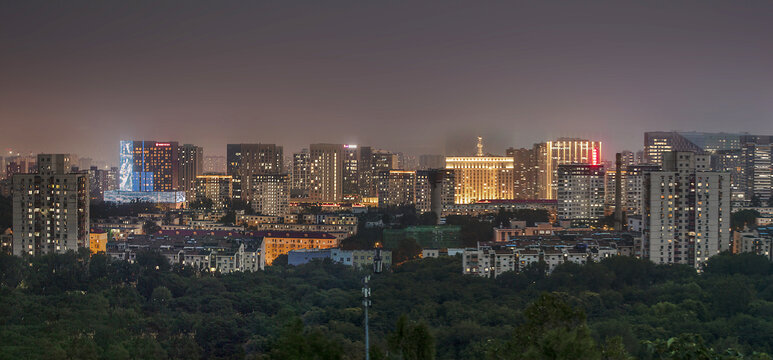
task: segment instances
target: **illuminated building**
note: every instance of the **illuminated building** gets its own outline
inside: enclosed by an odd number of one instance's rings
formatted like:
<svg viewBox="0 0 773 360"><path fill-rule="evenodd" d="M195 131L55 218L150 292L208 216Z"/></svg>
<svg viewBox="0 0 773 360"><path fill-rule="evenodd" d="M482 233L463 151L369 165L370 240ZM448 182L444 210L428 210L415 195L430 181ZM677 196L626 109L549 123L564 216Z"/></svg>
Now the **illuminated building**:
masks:
<svg viewBox="0 0 773 360"><path fill-rule="evenodd" d="M729 248L731 207L730 177L728 173L710 171L710 163L709 156L692 152L668 152L662 154L663 165L662 170L645 173L642 220L643 234L642 252L644 257L658 264L686 264L699 269L711 257Z"/></svg>
<svg viewBox="0 0 773 360"><path fill-rule="evenodd" d="M35 255L76 251L80 248L89 246L89 182L87 173L71 173L70 168L70 159L68 154L38 154L38 172L33 174L17 174L13 176L13 254L19 256L24 254Z"/></svg>
<svg viewBox="0 0 773 360"><path fill-rule="evenodd" d="M513 199L513 157L484 156L482 152L482 145L479 139L477 156L469 157L446 157L446 169L455 170L455 204L467 204L482 200Z"/></svg>
<svg viewBox="0 0 773 360"><path fill-rule="evenodd" d="M119 179L119 190L124 191L146 192L153 191L165 192L178 190L179 170L178 142L136 141L121 141Z"/></svg>
<svg viewBox="0 0 773 360"><path fill-rule="evenodd" d="M310 159L310 155L308 149L303 149L301 152L293 154L292 163L291 180L290 193L292 198L303 198L308 197L309 193Z"/></svg>
<svg viewBox="0 0 773 360"><path fill-rule="evenodd" d="M342 176L342 192L343 200L354 201L360 198L360 175L366 175L362 168L370 152L369 148L366 149L364 159L363 156L362 148L357 145L351 144L345 144L343 154L344 158Z"/></svg>
<svg viewBox="0 0 773 360"><path fill-rule="evenodd" d="M570 164L579 164L600 165L602 156L601 147L601 142L574 138L559 138L558 140L535 144L534 148L536 179L536 194L538 198L545 199L556 199L557 171L559 165Z"/></svg>
<svg viewBox="0 0 773 360"><path fill-rule="evenodd" d="M109 191L116 190L118 185L118 168L114 167L108 170L104 170L100 169L95 166L93 166L88 170L89 178L90 197L93 202L93 200L102 201L104 196L104 191Z"/></svg>
<svg viewBox="0 0 773 360"><path fill-rule="evenodd" d="M637 215L642 215L642 202L644 187L644 177L646 173L660 170L660 166L652 164L640 164L627 167L624 187L625 199L623 203L625 204L624 210L628 216Z"/></svg>
<svg viewBox="0 0 773 360"><path fill-rule="evenodd" d="M106 247L108 240L108 235L107 231L92 229L89 234L89 248L92 253L106 252Z"/></svg>
<svg viewBox="0 0 773 360"><path fill-rule="evenodd" d="M233 176L233 195L234 199L241 199L245 200L250 198L248 191L251 189L250 181L254 175L273 174L278 174L283 172L283 147L273 144L227 144L227 174Z"/></svg>
<svg viewBox="0 0 773 360"><path fill-rule="evenodd" d="M186 194L186 198L191 199L195 197L196 187L196 177L204 173L203 166L203 148L201 147L190 144L185 144L180 146L178 150L179 160L179 178L178 182L180 191L184 191Z"/></svg>
<svg viewBox="0 0 773 360"><path fill-rule="evenodd" d="M712 168L714 171L729 172L731 179L731 185L732 201L739 202L743 203L747 196L746 160L744 148L734 150L719 150L711 155ZM747 150L746 154L750 153Z"/></svg>
<svg viewBox="0 0 773 360"><path fill-rule="evenodd" d="M507 148L506 155L513 158L514 169L513 174L514 183L513 192L514 199L534 199L538 197L535 192L536 188L536 174L534 150L523 148Z"/></svg>
<svg viewBox="0 0 773 360"><path fill-rule="evenodd" d="M557 189L558 215L559 220L570 220L573 226L583 226L595 224L604 216L605 174L603 165L575 164L558 165L558 185Z"/></svg>
<svg viewBox="0 0 773 360"><path fill-rule="evenodd" d="M340 144L313 144L310 146L309 189L309 198L315 201L326 202L337 202L343 200L343 189L344 151L344 145Z"/></svg>
<svg viewBox="0 0 773 360"><path fill-rule="evenodd" d="M252 181L252 188L250 202L253 210L258 214L265 215L282 216L286 214L288 209L289 195L289 176L286 174L266 174L262 175L254 175Z"/></svg>
<svg viewBox="0 0 773 360"><path fill-rule="evenodd" d="M224 209L229 205L233 196L233 178L229 175L200 175L196 177L195 193L197 201L198 200L208 199L212 201L212 209Z"/></svg>
<svg viewBox="0 0 773 360"><path fill-rule="evenodd" d="M324 249L337 247L339 242L333 235L327 233L317 232L274 231L265 232L261 246L261 254L263 254L261 268L267 265L270 266L278 256L288 254L291 250L308 249Z"/></svg>
<svg viewBox="0 0 773 360"><path fill-rule="evenodd" d="M744 136L742 150L744 163L744 167L743 171L746 182L745 187L745 197L757 206L768 204L769 200L773 199L771 175L773 175L772 167L773 151L773 136Z"/></svg>
<svg viewBox="0 0 773 360"><path fill-rule="evenodd" d="M377 175L378 193L378 203L380 207L411 205L415 205L416 187L417 184L416 179L416 171L392 170L387 171L382 171Z"/></svg>
<svg viewBox="0 0 773 360"><path fill-rule="evenodd" d="M742 137L746 134L732 133L683 132L675 132L645 132L644 137L644 151L647 162L660 165L662 162L662 154L666 152L675 151L684 151L713 153L720 150L733 150L741 148Z"/></svg>
<svg viewBox="0 0 773 360"><path fill-rule="evenodd" d="M605 171L604 176L604 187L606 190L604 193L604 205L605 209L609 210L609 213L613 213L615 209L615 195L617 169L613 167ZM625 213L626 205L626 200L627 172L626 167L622 167L621 176L621 207Z"/></svg>

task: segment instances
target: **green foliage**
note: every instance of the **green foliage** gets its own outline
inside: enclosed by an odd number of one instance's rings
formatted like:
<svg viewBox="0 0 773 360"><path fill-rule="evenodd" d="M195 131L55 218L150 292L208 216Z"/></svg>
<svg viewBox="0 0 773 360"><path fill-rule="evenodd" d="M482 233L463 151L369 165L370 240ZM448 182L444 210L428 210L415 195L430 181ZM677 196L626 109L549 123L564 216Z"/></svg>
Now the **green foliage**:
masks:
<svg viewBox="0 0 773 360"><path fill-rule="evenodd" d="M707 352L710 359L762 359L773 350L773 273L754 256L722 254L712 258L702 274L687 266L664 266L621 256L582 266L567 264L557 267L549 277L537 266L491 279L462 275L460 258L444 258L409 261L371 279L373 307L369 310L372 359L506 359L515 358L538 359L686 359L679 355ZM314 262L297 267L273 266L262 272L200 275L181 266L170 267L165 258L153 253L140 253L134 263L111 261L104 254L72 253L20 259L8 255L0 258L0 359L64 359L71 358L122 359L307 359L362 359L364 352L361 299L361 273L329 262Z"/></svg>
<svg viewBox="0 0 773 360"><path fill-rule="evenodd" d="M153 221L148 220L143 223L142 230L143 228L143 233L148 234L152 234L156 233L161 230L161 228L157 223Z"/></svg>
<svg viewBox="0 0 773 360"><path fill-rule="evenodd" d="M393 252L393 263L401 263L405 261L412 260L418 258L421 253L422 249L414 239L410 238L403 238L405 239L400 239L397 248Z"/></svg>
<svg viewBox="0 0 773 360"><path fill-rule="evenodd" d="M189 204L189 208L193 209L202 210L208 210L212 209L213 205L214 205L212 199L205 197L201 198L198 198Z"/></svg>
<svg viewBox="0 0 773 360"><path fill-rule="evenodd" d="M409 321L406 315L401 315L398 320L394 332L388 335L387 340L390 352L393 358L408 360L431 360L435 358L435 341L426 324L422 322L418 323Z"/></svg>
<svg viewBox="0 0 773 360"><path fill-rule="evenodd" d="M10 197L0 196L0 233L4 232L7 229L12 227L12 198Z"/></svg>
<svg viewBox="0 0 773 360"><path fill-rule="evenodd" d="M740 231L744 229L744 227L756 225L756 219L762 215L756 210L742 210L731 213L731 226L734 231Z"/></svg>
<svg viewBox="0 0 773 360"><path fill-rule="evenodd" d="M464 247L474 247L479 242L487 242L492 240L493 236L493 226L490 222L472 217L452 215L446 218L446 225L461 225L461 236Z"/></svg>

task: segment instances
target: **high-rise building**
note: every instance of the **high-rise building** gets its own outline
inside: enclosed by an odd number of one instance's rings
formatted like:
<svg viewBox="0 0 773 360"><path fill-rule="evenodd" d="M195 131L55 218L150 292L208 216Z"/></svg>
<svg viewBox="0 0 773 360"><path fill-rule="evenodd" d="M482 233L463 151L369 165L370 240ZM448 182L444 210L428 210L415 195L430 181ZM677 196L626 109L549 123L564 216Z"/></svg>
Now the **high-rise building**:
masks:
<svg viewBox="0 0 773 360"><path fill-rule="evenodd" d="M729 248L731 205L730 177L728 173L711 171L709 155L692 152L673 151L662 154L662 170L645 173L642 220L643 232L642 252L645 257L658 264L686 264L699 269L712 256Z"/></svg>
<svg viewBox="0 0 773 360"><path fill-rule="evenodd" d="M196 177L204 173L203 164L203 148L201 147L190 144L186 144L179 146L178 152L179 160L179 178L178 182L180 191L184 191L186 194L186 198L193 199L196 194Z"/></svg>
<svg viewBox="0 0 773 360"><path fill-rule="evenodd" d="M226 157L220 156L204 156L203 164L203 173L226 173L227 169L226 165L227 161L226 162Z"/></svg>
<svg viewBox="0 0 773 360"><path fill-rule="evenodd" d="M212 208L220 210L228 207L233 197L233 178L229 175L200 175L196 177L196 183L194 187L195 199L201 201L208 199L212 202Z"/></svg>
<svg viewBox="0 0 773 360"><path fill-rule="evenodd" d="M535 199L537 196L535 192L536 188L536 176L535 157L533 149L519 148L507 148L506 155L513 158L514 170L513 169L514 186L513 191L515 199Z"/></svg>
<svg viewBox="0 0 773 360"><path fill-rule="evenodd" d="M644 137L644 150L646 162L653 163L659 165L662 163L662 154L666 152L675 151L685 151L713 153L719 150L729 150L740 149L741 145L741 137L745 134L731 133L684 132L645 132Z"/></svg>
<svg viewBox="0 0 773 360"><path fill-rule="evenodd" d="M291 178L290 193L292 198L304 198L309 196L310 155L308 149L302 149L301 152L293 154L292 163Z"/></svg>
<svg viewBox="0 0 773 360"><path fill-rule="evenodd" d="M177 142L139 141L121 141L119 180L119 190L123 191L146 192L169 192L179 190L179 147Z"/></svg>
<svg viewBox="0 0 773 360"><path fill-rule="evenodd" d="M104 196L105 191L110 191L117 190L118 186L118 167L113 167L109 169L100 169L93 165L88 171L89 179L90 197L92 201L102 201Z"/></svg>
<svg viewBox="0 0 773 360"><path fill-rule="evenodd" d="M265 174L261 175L254 175L251 182L252 190L252 197L250 203L254 211L258 214L276 216L282 216L287 214L290 195L290 180L288 174Z"/></svg>
<svg viewBox="0 0 773 360"><path fill-rule="evenodd" d="M37 255L75 251L82 247L89 248L89 182L87 173L71 173L70 168L70 160L68 154L38 154L38 172L29 174L15 174L12 179L13 185L13 254L19 256L24 254Z"/></svg>
<svg viewBox="0 0 773 360"><path fill-rule="evenodd" d="M249 190L252 188L249 182L254 175L275 174L283 173L283 147L273 144L227 144L227 174L233 176L234 186L233 194L235 199L245 200L250 198Z"/></svg>
<svg viewBox="0 0 773 360"><path fill-rule="evenodd" d="M604 171L604 186L605 190L604 195L604 201L603 201L605 209L614 210L615 206L617 169L614 167L609 168ZM620 176L621 178L621 206L624 210L626 207L626 198L627 172L626 167L622 167Z"/></svg>
<svg viewBox="0 0 773 360"><path fill-rule="evenodd" d="M638 164L638 165L627 166L624 187L624 201L623 201L625 213L628 215L642 215L642 201L644 186L644 177L646 173L660 170L660 166L652 164Z"/></svg>
<svg viewBox="0 0 773 360"><path fill-rule="evenodd" d="M343 200L353 201L358 199L360 196L360 184L362 165L362 154L358 145L354 144L345 144L343 152L344 157L342 177L343 175L342 186L342 190Z"/></svg>
<svg viewBox="0 0 773 360"><path fill-rule="evenodd" d="M445 167L445 156L441 155L433 154L426 154L424 155L420 155L419 160L419 169L423 170L434 169L441 169Z"/></svg>
<svg viewBox="0 0 773 360"><path fill-rule="evenodd" d="M584 226L597 224L598 220L604 216L605 174L604 167L600 165L578 164L563 164L558 166L558 183L557 194L559 219L572 221L576 225Z"/></svg>
<svg viewBox="0 0 773 360"><path fill-rule="evenodd" d="M482 151L482 139L478 137L478 156L466 157L446 157L446 169L455 171L455 204L468 204L483 200L513 199L513 158L505 156L485 156Z"/></svg>
<svg viewBox="0 0 773 360"><path fill-rule="evenodd" d="M345 154L343 144L312 144L310 148L309 197L315 201L326 202L337 202L343 200L343 174Z"/></svg>
<svg viewBox="0 0 773 360"><path fill-rule="evenodd" d="M411 205L415 205L417 185L417 176L416 171L396 170L390 170L388 171L382 171L377 175L378 191L378 206L381 207Z"/></svg>
<svg viewBox="0 0 773 360"><path fill-rule="evenodd" d="M773 148L772 142L773 136L743 136L742 154L744 162L743 168L743 172L745 180L745 198L758 206L763 205L767 205L773 193L771 188L773 184L770 179L773 174L772 150Z"/></svg>
<svg viewBox="0 0 773 360"><path fill-rule="evenodd" d="M559 165L568 164L577 164L600 165L602 157L601 146L601 142L589 140L572 138L559 138L558 140L535 144L533 149L535 160L536 194L538 198L545 199L556 199L557 195L556 187L557 183L557 170Z"/></svg>
<svg viewBox="0 0 773 360"><path fill-rule="evenodd" d="M744 149L736 149L734 150L719 150L711 155L711 166L714 171L726 172L730 174L731 184L732 201L743 201L746 199L747 191L746 164L746 159L744 153Z"/></svg>

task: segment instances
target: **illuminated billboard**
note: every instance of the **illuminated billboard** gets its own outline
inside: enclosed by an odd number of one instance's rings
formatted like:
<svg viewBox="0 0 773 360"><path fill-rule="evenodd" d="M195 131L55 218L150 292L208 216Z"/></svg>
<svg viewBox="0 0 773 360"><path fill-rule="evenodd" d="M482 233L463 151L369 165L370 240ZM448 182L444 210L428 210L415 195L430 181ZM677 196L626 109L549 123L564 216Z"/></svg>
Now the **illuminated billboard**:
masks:
<svg viewBox="0 0 773 360"><path fill-rule="evenodd" d="M119 189L122 191L130 191L134 190L134 186L133 181L134 177L133 170L134 160L133 158L134 154L133 150L134 145L134 141L120 141L120 152L119 159L120 163L119 176Z"/></svg>

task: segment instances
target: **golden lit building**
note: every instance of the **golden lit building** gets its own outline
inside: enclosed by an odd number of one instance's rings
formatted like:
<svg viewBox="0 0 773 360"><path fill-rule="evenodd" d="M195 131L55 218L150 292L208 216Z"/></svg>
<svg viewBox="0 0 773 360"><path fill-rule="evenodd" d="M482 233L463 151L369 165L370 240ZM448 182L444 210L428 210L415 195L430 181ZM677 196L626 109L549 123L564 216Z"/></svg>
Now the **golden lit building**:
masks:
<svg viewBox="0 0 773 360"><path fill-rule="evenodd" d="M513 186L514 182L513 173L514 164L513 157L499 156L484 156L482 150L482 139L478 137L478 151L477 156L465 157L446 157L446 169L454 170L455 186L455 204L468 204L483 200L514 199Z"/></svg>
<svg viewBox="0 0 773 360"><path fill-rule="evenodd" d="M196 199L199 200L208 199L212 201L212 209L223 209L229 202L233 195L233 177L229 175L200 175L196 177Z"/></svg>
<svg viewBox="0 0 773 360"><path fill-rule="evenodd" d="M543 199L557 199L558 165L564 165L577 164L598 165L602 163L601 152L601 142L589 140L572 138L559 138L558 140L535 144L534 147L534 152L536 167L536 193L538 198Z"/></svg>
<svg viewBox="0 0 773 360"><path fill-rule="evenodd" d="M106 245L108 241L108 233L103 230L91 230L89 237L89 246L91 253L106 252Z"/></svg>
<svg viewBox="0 0 773 360"><path fill-rule="evenodd" d="M307 249L320 249L333 248L338 246L339 242L336 237L330 234L321 232L269 231L265 233L261 246L261 253L263 254L261 268L272 263L278 256L287 254L290 250Z"/></svg>

